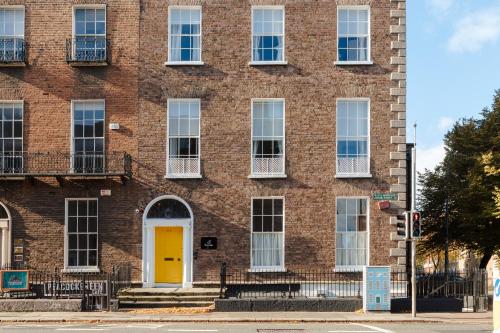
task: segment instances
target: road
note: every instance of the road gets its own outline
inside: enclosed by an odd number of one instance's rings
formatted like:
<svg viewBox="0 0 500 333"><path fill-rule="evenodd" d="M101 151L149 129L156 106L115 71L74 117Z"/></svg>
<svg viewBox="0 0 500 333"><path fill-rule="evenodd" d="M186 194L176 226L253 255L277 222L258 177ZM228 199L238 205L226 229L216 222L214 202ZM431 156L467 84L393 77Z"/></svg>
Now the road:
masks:
<svg viewBox="0 0 500 333"><path fill-rule="evenodd" d="M478 332L491 333L492 329L491 325L481 324L448 324L416 323L389 324L369 323L335 324L282 324L260 323L233 323L229 324L211 323L184 323L180 324L168 323L146 323L142 324L0 324L0 332L19 333L46 333L51 332L62 333L66 332L73 333L101 332L118 333L124 332L141 333L255 333L446 333L450 332L459 333L469 333Z"/></svg>

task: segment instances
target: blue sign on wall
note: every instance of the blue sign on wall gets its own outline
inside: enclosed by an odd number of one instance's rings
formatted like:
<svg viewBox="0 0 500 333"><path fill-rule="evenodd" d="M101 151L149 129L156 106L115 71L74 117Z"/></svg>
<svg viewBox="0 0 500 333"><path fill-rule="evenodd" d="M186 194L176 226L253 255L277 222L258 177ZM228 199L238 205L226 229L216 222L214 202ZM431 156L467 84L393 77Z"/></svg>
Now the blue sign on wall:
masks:
<svg viewBox="0 0 500 333"><path fill-rule="evenodd" d="M500 278L496 278L495 281L494 293L494 297L495 301L500 302Z"/></svg>
<svg viewBox="0 0 500 333"><path fill-rule="evenodd" d="M0 271L1 276L0 280L1 286L1 291L18 291L29 290L29 271Z"/></svg>

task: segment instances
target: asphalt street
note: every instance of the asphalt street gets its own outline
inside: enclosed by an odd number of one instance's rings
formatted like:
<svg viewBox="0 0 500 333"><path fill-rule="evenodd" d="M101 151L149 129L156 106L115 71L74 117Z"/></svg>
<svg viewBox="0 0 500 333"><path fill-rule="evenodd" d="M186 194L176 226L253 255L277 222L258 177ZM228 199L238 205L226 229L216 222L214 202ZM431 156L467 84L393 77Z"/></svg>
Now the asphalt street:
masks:
<svg viewBox="0 0 500 333"><path fill-rule="evenodd" d="M209 323L156 323L145 323L143 324L0 324L0 332L21 333L73 332L78 333L92 332L115 333L119 332L150 333L160 332L165 333L220 333L344 333L445 333L449 332L462 333L484 332L491 333L492 329L491 325L481 324L451 324L417 323L384 324L376 323L372 324L366 323L334 324L283 324L261 323L233 323L229 324Z"/></svg>

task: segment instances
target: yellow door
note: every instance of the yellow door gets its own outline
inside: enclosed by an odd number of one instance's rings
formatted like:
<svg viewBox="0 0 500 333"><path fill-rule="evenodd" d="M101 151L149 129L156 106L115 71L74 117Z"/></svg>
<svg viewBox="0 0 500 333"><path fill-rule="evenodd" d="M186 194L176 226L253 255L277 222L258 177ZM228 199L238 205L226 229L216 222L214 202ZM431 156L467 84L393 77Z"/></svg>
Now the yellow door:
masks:
<svg viewBox="0 0 500 333"><path fill-rule="evenodd" d="M181 284L183 279L183 227L155 227L155 283L162 283Z"/></svg>

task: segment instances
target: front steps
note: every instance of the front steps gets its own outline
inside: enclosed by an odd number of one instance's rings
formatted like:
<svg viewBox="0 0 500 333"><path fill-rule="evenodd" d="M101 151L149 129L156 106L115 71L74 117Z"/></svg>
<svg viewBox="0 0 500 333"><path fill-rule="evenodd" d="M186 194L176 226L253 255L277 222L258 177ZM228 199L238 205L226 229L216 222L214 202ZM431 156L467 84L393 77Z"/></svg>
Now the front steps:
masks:
<svg viewBox="0 0 500 333"><path fill-rule="evenodd" d="M214 299L219 297L219 288L128 288L119 292L118 299L120 308L171 308L175 307L184 308L188 307L195 308L204 308L214 305Z"/></svg>

